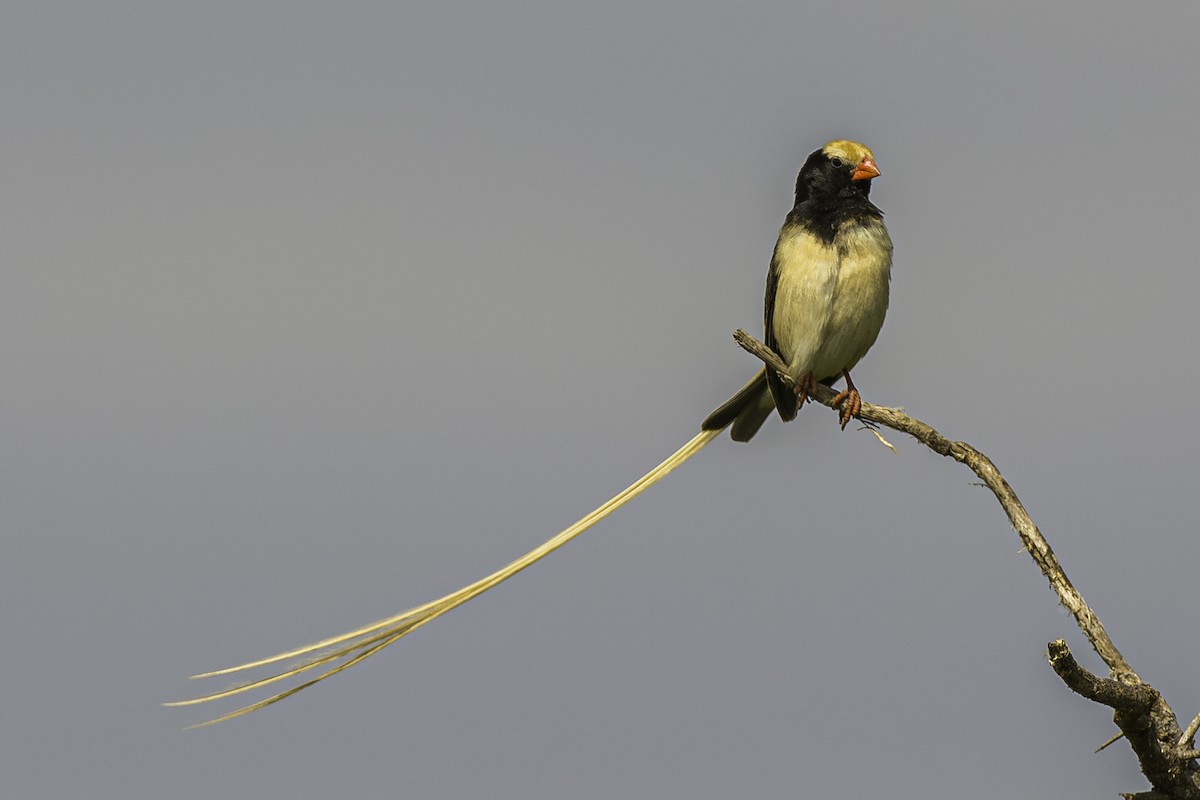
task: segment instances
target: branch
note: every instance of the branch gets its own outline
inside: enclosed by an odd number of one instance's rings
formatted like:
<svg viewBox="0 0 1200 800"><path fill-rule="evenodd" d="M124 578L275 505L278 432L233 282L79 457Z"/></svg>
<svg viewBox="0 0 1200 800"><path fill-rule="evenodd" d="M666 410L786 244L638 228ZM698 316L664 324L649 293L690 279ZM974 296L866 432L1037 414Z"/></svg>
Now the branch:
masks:
<svg viewBox="0 0 1200 800"><path fill-rule="evenodd" d="M1176 716L1157 691L1141 681L1134 683L1097 677L1077 663L1064 640L1057 640L1048 644L1049 663L1066 685L1081 696L1114 709L1114 720L1138 757L1141 770L1155 788L1154 792L1126 796L1145 800L1156 797L1200 798L1200 778L1194 760L1199 754L1193 750L1185 749L1194 731L1180 733Z"/></svg>
<svg viewBox="0 0 1200 800"><path fill-rule="evenodd" d="M864 420L880 424L913 437L938 454L953 458L971 469L995 495L1026 548L1058 597L1061 604L1073 614L1080 629L1116 678L1141 681L1113 643L1099 620L1069 580L1048 543L1034 524L1013 490L989 458L965 442L951 441L930 426L909 416L899 409L878 406L864 402L859 417ZM787 369L775 353L742 329L733 334L738 344L786 377ZM837 392L819 384L813 398L828 406Z"/></svg>
<svg viewBox="0 0 1200 800"><path fill-rule="evenodd" d="M928 425L897 409L863 403L859 418L910 435L936 453L950 457L970 468L996 497L1027 550L1064 607L1071 612L1084 636L1111 671L1107 681L1096 677L1076 663L1062 640L1049 644L1050 664L1069 687L1086 698L1115 708L1114 719L1140 760L1142 770L1153 786L1156 793L1171 797L1200 799L1200 775L1192 759L1200 754L1187 748L1196 729L1189 725L1190 736L1182 732L1175 715L1157 691L1142 681L1116 647L1101 622L1066 575L1063 567L1004 477L989 458L965 442L950 440ZM789 382L793 382L786 365L771 349L740 329L733 335L737 343ZM837 392L820 384L811 397L829 407Z"/></svg>
<svg viewBox="0 0 1200 800"><path fill-rule="evenodd" d="M1060 639L1048 644L1048 656L1050 665L1068 687L1085 698L1113 708L1121 713L1133 715L1147 713L1158 698L1158 693L1145 683L1127 683L1109 679L1101 679L1080 665L1074 658L1065 642Z"/></svg>

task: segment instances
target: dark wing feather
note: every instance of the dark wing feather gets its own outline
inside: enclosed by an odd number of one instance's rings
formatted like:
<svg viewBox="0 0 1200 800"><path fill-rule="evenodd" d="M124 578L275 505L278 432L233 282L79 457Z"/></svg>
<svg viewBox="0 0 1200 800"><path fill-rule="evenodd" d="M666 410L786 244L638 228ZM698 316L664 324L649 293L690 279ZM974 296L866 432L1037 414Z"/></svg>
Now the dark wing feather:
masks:
<svg viewBox="0 0 1200 800"><path fill-rule="evenodd" d="M785 421L790 421L796 417L798 409L798 399L793 389L776 371L767 368L767 382L770 393L781 418ZM786 362L786 358L779 353L773 327L773 321L779 277L778 262L773 257L767 280L764 307L764 343Z"/></svg>

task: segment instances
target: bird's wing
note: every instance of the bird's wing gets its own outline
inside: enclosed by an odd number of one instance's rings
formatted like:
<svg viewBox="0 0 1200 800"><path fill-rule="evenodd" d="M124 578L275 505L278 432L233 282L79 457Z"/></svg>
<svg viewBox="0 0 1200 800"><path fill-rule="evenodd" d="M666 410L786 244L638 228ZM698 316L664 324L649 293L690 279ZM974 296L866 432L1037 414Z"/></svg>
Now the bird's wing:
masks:
<svg viewBox="0 0 1200 800"><path fill-rule="evenodd" d="M776 299L779 281L778 245L775 258L774 256L768 274L764 302L764 343L782 357L774 330L774 322ZM788 421L794 419L798 410L797 398L794 392L789 390L788 384L772 369L766 368L765 372L770 395L782 419Z"/></svg>

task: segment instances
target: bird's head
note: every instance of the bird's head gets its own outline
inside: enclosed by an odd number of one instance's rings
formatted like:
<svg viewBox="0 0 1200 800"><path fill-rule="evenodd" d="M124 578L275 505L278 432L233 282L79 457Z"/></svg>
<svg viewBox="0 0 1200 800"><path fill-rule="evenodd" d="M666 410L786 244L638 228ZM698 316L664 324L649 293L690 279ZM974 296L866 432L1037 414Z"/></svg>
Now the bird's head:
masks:
<svg viewBox="0 0 1200 800"><path fill-rule="evenodd" d="M859 196L866 197L869 193L871 180L880 174L871 150L863 144L847 140L833 140L809 155L798 176L796 190L796 205L808 199L830 199L838 197Z"/></svg>

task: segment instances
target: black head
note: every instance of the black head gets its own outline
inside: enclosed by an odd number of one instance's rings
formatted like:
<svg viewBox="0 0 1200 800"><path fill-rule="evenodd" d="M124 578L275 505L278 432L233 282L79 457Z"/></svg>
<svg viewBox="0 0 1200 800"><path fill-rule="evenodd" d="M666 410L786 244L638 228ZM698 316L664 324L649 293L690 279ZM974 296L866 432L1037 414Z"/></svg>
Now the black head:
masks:
<svg viewBox="0 0 1200 800"><path fill-rule="evenodd" d="M810 199L818 202L835 200L839 198L865 198L869 195L871 179L879 175L871 150L862 144L846 140L834 140L810 154L800 171L797 179L795 205L799 205Z"/></svg>

